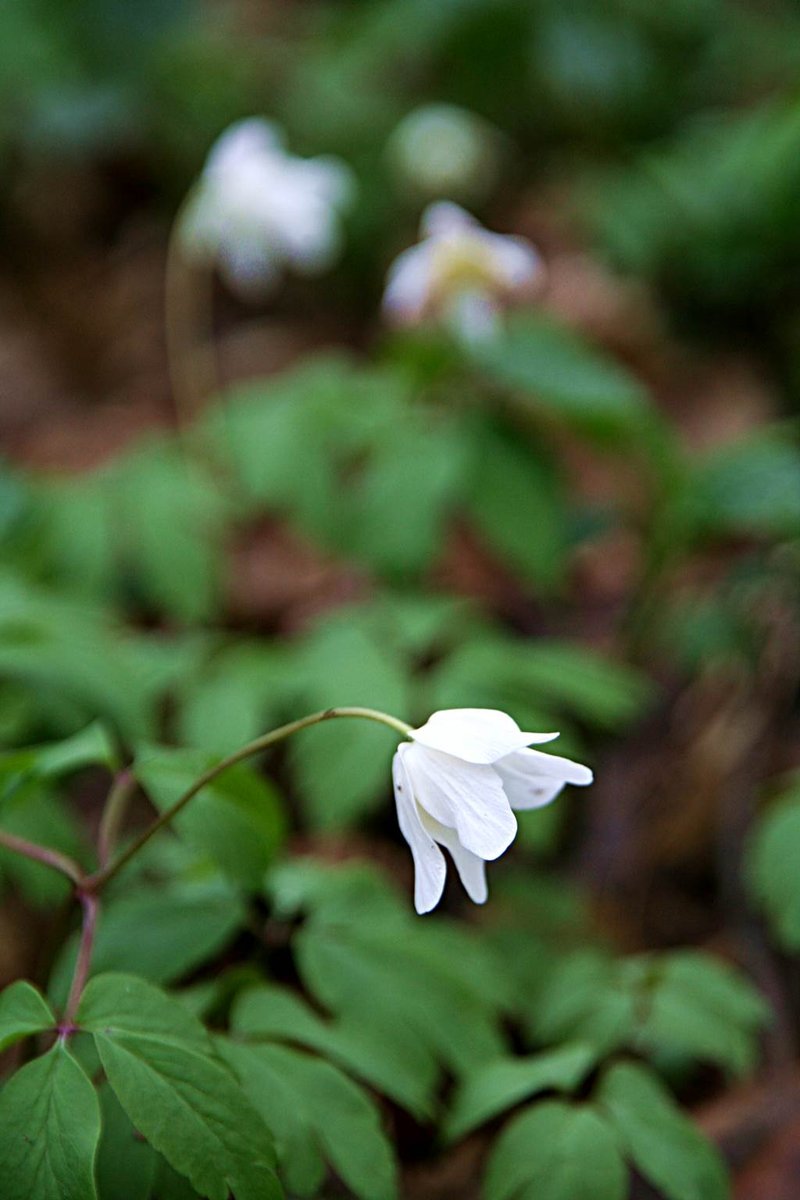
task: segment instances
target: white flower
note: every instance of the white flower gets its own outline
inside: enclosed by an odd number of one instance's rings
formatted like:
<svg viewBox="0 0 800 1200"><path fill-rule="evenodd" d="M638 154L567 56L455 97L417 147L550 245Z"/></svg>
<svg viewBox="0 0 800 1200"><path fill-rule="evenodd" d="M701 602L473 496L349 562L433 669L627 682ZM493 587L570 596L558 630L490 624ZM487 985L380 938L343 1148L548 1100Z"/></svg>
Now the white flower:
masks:
<svg viewBox="0 0 800 1200"><path fill-rule="evenodd" d="M418 913L428 912L438 904L444 888L446 865L440 846L449 851L469 897L478 904L486 901L485 861L497 859L513 840L518 826L512 810L534 809L552 802L566 783L587 785L594 779L589 768L562 757L527 748L533 743L545 743L559 736L555 733L541 734L522 731L511 717L501 711L488 709L454 709L435 712L423 727L409 731L410 742L399 745L393 760L394 789L400 830L411 849L415 867L415 906Z"/></svg>
<svg viewBox="0 0 800 1200"><path fill-rule="evenodd" d="M429 206L423 214L421 225L422 241L399 255L390 269L383 300L383 307L388 319L398 324L413 325L428 319L442 318L460 336L470 341L493 336L502 309L510 300L523 298L543 278L544 270L539 254L528 241L519 237L491 233L460 207L447 200Z"/></svg>
<svg viewBox="0 0 800 1200"><path fill-rule="evenodd" d="M266 291L286 265L310 274L324 269L333 262L341 247L340 211L351 199L355 185L347 165L331 157L304 159L286 153L277 127L263 119L251 118L232 125L213 145L196 190L190 200L181 228L182 245L191 258L206 262L216 262L234 290L249 293Z"/></svg>
<svg viewBox="0 0 800 1200"><path fill-rule="evenodd" d="M486 195L495 182L498 173L501 139L499 131L479 116L459 106L443 103L419 106L407 114L396 127L388 142L387 150L395 170L401 181L418 193L431 198L438 196L479 197Z"/></svg>

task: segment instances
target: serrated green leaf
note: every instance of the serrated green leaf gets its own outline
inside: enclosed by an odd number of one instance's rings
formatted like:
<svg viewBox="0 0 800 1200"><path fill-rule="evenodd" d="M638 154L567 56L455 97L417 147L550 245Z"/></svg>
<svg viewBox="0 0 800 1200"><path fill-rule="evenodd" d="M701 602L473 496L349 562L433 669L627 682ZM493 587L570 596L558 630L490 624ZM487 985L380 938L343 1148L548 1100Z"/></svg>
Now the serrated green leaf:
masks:
<svg viewBox="0 0 800 1200"><path fill-rule="evenodd" d="M196 795L174 822L175 828L195 848L208 856L230 879L253 890L260 885L266 870L283 838L284 820L279 798L273 785L245 764L241 763L228 769ZM138 778L161 812L172 806L214 760L201 751L161 749L143 751L137 758L134 769Z"/></svg>
<svg viewBox="0 0 800 1200"><path fill-rule="evenodd" d="M55 1027L57 1023L56 1017L39 991L26 981L19 980L6 987L0 994L0 1052L26 1037Z"/></svg>
<svg viewBox="0 0 800 1200"><path fill-rule="evenodd" d="M368 1027L324 1020L299 996L275 985L263 985L242 991L234 1005L230 1019L232 1032L251 1040L288 1041L316 1050L395 1101L418 1117L431 1117L431 1093L435 1078L435 1071L419 1071L419 1064L411 1060L390 1040Z"/></svg>
<svg viewBox="0 0 800 1200"><path fill-rule="evenodd" d="M603 1117L591 1108L574 1106L558 1101L547 1101L525 1111L513 1120L500 1136L489 1161L483 1193L486 1200L624 1200L627 1188L627 1174L613 1129Z"/></svg>
<svg viewBox="0 0 800 1200"><path fill-rule="evenodd" d="M500 336L479 342L470 348L476 362L493 380L520 391L534 408L559 418L582 432L609 438L627 434L638 428L649 415L649 402L645 388L619 364L591 346L577 334L548 318L525 315L512 319Z"/></svg>
<svg viewBox="0 0 800 1200"><path fill-rule="evenodd" d="M88 1200L95 1200L96 1194L93 1172L94 1160L100 1133L100 1111L96 1094L89 1079L60 1041L45 1055L27 1064L7 1082L0 1093L0 1173L5 1200Z"/></svg>
<svg viewBox="0 0 800 1200"><path fill-rule="evenodd" d="M224 1052L240 1074L252 1100L269 1124L280 1120L277 1110L280 1104L285 1121L285 1135L287 1182L308 1196L316 1189L311 1181L316 1174L302 1161L309 1152L309 1143L316 1144L354 1194L362 1200L394 1200L397 1194L396 1167L390 1145L381 1128L377 1109L364 1092L331 1064L299 1051L280 1046L252 1045L245 1047L234 1044L224 1047ZM291 1176L302 1173L304 1179L291 1184ZM293 1154L298 1156L296 1171L292 1171Z"/></svg>
<svg viewBox="0 0 800 1200"><path fill-rule="evenodd" d="M281 1192L273 1170L274 1158L270 1133L228 1071L219 1063L207 1032L183 1005L136 977L109 974L97 977L88 984L76 1018L81 1028L92 1033L110 1086L134 1126L207 1200L226 1200L231 1190L239 1200L279 1200Z"/></svg>
<svg viewBox="0 0 800 1200"><path fill-rule="evenodd" d="M669 1200L726 1200L728 1189L725 1168L717 1151L681 1112L656 1076L644 1066L622 1063L611 1067L604 1076L595 1094L596 1103L605 1112L635 1166Z"/></svg>
<svg viewBox="0 0 800 1200"><path fill-rule="evenodd" d="M571 1092L579 1085L596 1062L597 1052L592 1046L576 1043L524 1058L504 1059L485 1064L461 1081L445 1125L446 1137L457 1139L507 1109L540 1092L552 1090Z"/></svg>

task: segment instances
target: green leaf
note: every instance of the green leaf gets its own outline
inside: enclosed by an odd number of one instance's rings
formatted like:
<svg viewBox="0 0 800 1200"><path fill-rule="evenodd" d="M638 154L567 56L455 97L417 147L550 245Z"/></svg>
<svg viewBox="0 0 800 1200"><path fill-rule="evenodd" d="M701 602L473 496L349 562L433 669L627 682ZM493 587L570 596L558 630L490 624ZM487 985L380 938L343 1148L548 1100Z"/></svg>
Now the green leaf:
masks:
<svg viewBox="0 0 800 1200"><path fill-rule="evenodd" d="M60 1041L45 1055L27 1064L7 1082L0 1093L0 1176L3 1180L4 1200L82 1200L95 1200L96 1193L93 1174L94 1160L100 1133L100 1111L96 1094L89 1079Z"/></svg>
<svg viewBox="0 0 800 1200"><path fill-rule="evenodd" d="M108 1082L133 1125L174 1168L188 1177L198 1192L212 1200L226 1200L231 1190L239 1200L278 1200L281 1194L273 1169L272 1137L236 1082L215 1056L212 1042L201 1025L183 1005L136 977L110 974L89 981L76 1018L81 1028L92 1033Z"/></svg>
<svg viewBox="0 0 800 1200"><path fill-rule="evenodd" d="M398 738L390 730L371 721L335 721L309 730L293 738L289 752L310 820L319 828L340 828L375 806L391 785L390 760ZM356 704L371 707L402 717L409 707L408 682L405 666L398 653L374 639L345 613L319 627L307 642L299 666L297 684L309 709Z"/></svg>
<svg viewBox="0 0 800 1200"><path fill-rule="evenodd" d="M749 534L770 537L800 537L800 449L786 438L770 432L740 442L716 452L696 469L687 502L694 530L701 535Z"/></svg>
<svg viewBox="0 0 800 1200"><path fill-rule="evenodd" d="M475 344L470 350L478 364L492 380L525 394L535 409L560 419L581 432L605 438L618 438L639 428L650 413L648 395L643 385L618 364L586 343L580 336L549 318L521 315L510 320L504 332L498 337Z"/></svg>
<svg viewBox="0 0 800 1200"><path fill-rule="evenodd" d="M513 437L487 424L480 433L480 457L467 501L467 508L485 539L523 576L547 590L556 589L563 580L568 546L567 515L567 498L553 465L544 458L543 454L524 447L517 435Z"/></svg>
<svg viewBox="0 0 800 1200"><path fill-rule="evenodd" d="M367 1026L323 1020L300 996L276 985L264 985L247 989L238 997L230 1017L232 1032L252 1040L263 1040L295 1043L316 1050L400 1104L418 1117L431 1117L431 1094L434 1077L432 1073L420 1071L394 1043Z"/></svg>
<svg viewBox="0 0 800 1200"><path fill-rule="evenodd" d="M687 951L654 958L650 997L637 1007L645 1013L638 1036L638 1047L676 1052L695 1060L717 1063L739 1074L744 1074L755 1065L758 1049L757 1036L769 1013L765 1003L744 976L707 954Z"/></svg>
<svg viewBox="0 0 800 1200"><path fill-rule="evenodd" d="M525 1099L542 1091L553 1090L571 1092L577 1088L596 1062L597 1054L592 1046L576 1043L525 1058L503 1059L483 1065L461 1081L445 1126L446 1137L456 1139Z"/></svg>
<svg viewBox="0 0 800 1200"><path fill-rule="evenodd" d="M409 410L400 421L389 426L348 495L348 519L343 528L342 549L352 555L363 558L381 572L406 579L409 573L423 569L440 549L446 518L460 490L465 473L468 447L458 428L434 421L428 412L423 420L418 411Z"/></svg>
<svg viewBox="0 0 800 1200"><path fill-rule="evenodd" d="M724 1200L728 1195L726 1172L720 1155L683 1114L655 1075L644 1066L622 1063L611 1067L604 1076L595 1094L596 1103L607 1115L635 1166L669 1200Z"/></svg>
<svg viewBox="0 0 800 1200"><path fill-rule="evenodd" d="M360 1200L392 1200L397 1194L396 1168L391 1147L381 1128L378 1111L363 1091L331 1064L296 1050L281 1046L239 1046L233 1044L224 1046L224 1052L239 1073L252 1100L267 1122L277 1128L282 1123L287 1184L306 1196L316 1190L316 1171L305 1162L311 1146L318 1146L347 1185ZM293 1180L292 1164L295 1159L298 1178Z"/></svg>
<svg viewBox="0 0 800 1200"><path fill-rule="evenodd" d="M99 1200L149 1200L158 1164L158 1157L150 1145L141 1139L108 1084L104 1082L99 1091L102 1120L102 1133L97 1157L96 1170Z"/></svg>
<svg viewBox="0 0 800 1200"><path fill-rule="evenodd" d="M221 950L245 921L245 909L240 897L218 879L205 883L176 883L162 887L150 886L126 891L103 906L95 939L92 964L93 975L110 971L125 971L143 976L150 981L164 984L177 980ZM60 1003L66 996L76 956L78 939L77 934L65 946L55 966L49 988L50 994Z"/></svg>
<svg viewBox="0 0 800 1200"><path fill-rule="evenodd" d="M500 1136L489 1161L484 1188L485 1200L623 1200L627 1192L627 1174L613 1128L602 1116L591 1108L574 1106L558 1101L547 1101L525 1111L513 1120Z"/></svg>
<svg viewBox="0 0 800 1200"><path fill-rule="evenodd" d="M766 809L754 829L748 851L748 876L753 892L765 910L781 943L789 950L800 949L800 832L800 778Z"/></svg>
<svg viewBox="0 0 800 1200"><path fill-rule="evenodd" d="M208 618L216 609L222 567L221 538L224 503L212 480L178 447L156 444L124 460L114 473L117 547L121 552L121 567L132 567L133 579L148 600L159 609L189 622Z"/></svg>
<svg viewBox="0 0 800 1200"><path fill-rule="evenodd" d="M6 987L0 994L0 1051L33 1034L54 1028L58 1020L40 993L27 981L19 980Z"/></svg>
<svg viewBox="0 0 800 1200"><path fill-rule="evenodd" d="M119 764L117 751L104 725L99 722L94 722L78 733L64 740L16 750L0 755L0 779L5 793L19 785L21 780L58 778L89 766L104 766L110 771L116 770Z"/></svg>
<svg viewBox="0 0 800 1200"><path fill-rule="evenodd" d="M208 856L231 879L249 889L260 887L266 869L281 843L284 832L284 819L277 792L272 785L243 762L228 769L196 795L174 822L175 828L194 848ZM215 761L201 751L159 749L143 751L136 759L135 768L136 776L162 813L171 807L205 770Z"/></svg>
<svg viewBox="0 0 800 1200"><path fill-rule="evenodd" d="M411 1059L429 1058L432 1052L460 1074L479 1063L501 1055L505 1047L494 1022L494 1011L477 983L468 984L459 969L452 970L446 959L428 954L414 927L388 929L362 922L358 925L340 926L321 919L308 922L295 939L295 951L303 980L320 1001L350 1025L358 1024L382 1035Z"/></svg>
<svg viewBox="0 0 800 1200"><path fill-rule="evenodd" d="M503 708L525 718L534 705L551 720L560 712L605 729L615 729L627 724L638 717L651 699L652 687L644 677L627 665L610 660L579 644L545 639L532 643L493 632L482 637L471 639L443 661L431 677L431 707L457 707L469 703Z"/></svg>

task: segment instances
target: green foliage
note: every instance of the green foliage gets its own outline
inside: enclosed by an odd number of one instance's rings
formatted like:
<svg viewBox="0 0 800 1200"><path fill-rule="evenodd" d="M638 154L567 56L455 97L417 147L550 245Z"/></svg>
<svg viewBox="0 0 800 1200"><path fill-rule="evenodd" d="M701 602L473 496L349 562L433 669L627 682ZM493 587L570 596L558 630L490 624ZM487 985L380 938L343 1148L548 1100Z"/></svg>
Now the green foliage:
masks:
<svg viewBox="0 0 800 1200"><path fill-rule="evenodd" d="M324 1019L301 997L286 989L271 984L245 989L235 1003L230 1018L232 1031L252 1043L262 1041L300 1045L318 1052L421 1118L432 1114L430 1095L433 1076L430 1072L417 1072L415 1062L409 1063L402 1050L386 1040L380 1031L353 1021Z"/></svg>
<svg viewBox="0 0 800 1200"><path fill-rule="evenodd" d="M533 318L526 316L511 321L501 338L477 344L472 352L477 362L492 380L515 391L530 412L556 419L581 433L608 440L616 440L642 430L643 424L651 418L647 394L643 386L616 363L589 347L585 341L567 329L541 317Z"/></svg>
<svg viewBox="0 0 800 1200"><path fill-rule="evenodd" d="M562 1200L624 1200L626 1189L626 1172L613 1126L591 1107L569 1105L560 1101L547 1101L520 1114L500 1136L488 1165L484 1190L485 1200Z"/></svg>
<svg viewBox="0 0 800 1200"><path fill-rule="evenodd" d="M538 1093L553 1090L573 1092L596 1063L596 1051L590 1046L576 1042L533 1056L499 1060L488 1063L466 1076L456 1094L446 1126L448 1137L458 1138L505 1110Z"/></svg>
<svg viewBox="0 0 800 1200"><path fill-rule="evenodd" d="M40 993L30 984L23 980L19 980L4 989L0 995L0 1050L4 1050L26 1037L56 1027L56 1017Z"/></svg>
<svg viewBox="0 0 800 1200"><path fill-rule="evenodd" d="M222 950L246 921L245 907L231 887L218 878L176 881L164 885L142 884L127 889L104 905L94 945L93 972L123 971L134 972L155 983L166 984L178 980ZM50 994L62 1002L66 997L76 958L78 936L77 932L65 944L54 968L49 987Z"/></svg>
<svg viewBox="0 0 800 1200"><path fill-rule="evenodd" d="M284 818L278 794L274 787L243 762L230 768L203 788L188 807L176 818L175 827L195 850L207 856L231 880L250 890L257 889L283 838ZM161 813L172 807L202 773L216 761L200 751L159 748L142 751L136 760L135 771L138 779Z"/></svg>
<svg viewBox="0 0 800 1200"><path fill-rule="evenodd" d="M84 994L78 1014L79 1027L92 1033L107 1080L131 1122L177 1171L188 1176L195 1188L210 1200L224 1200L232 1189L239 1200L259 1200L282 1195L273 1170L274 1158L270 1133L231 1075L219 1062L208 1034L185 1007L148 984L132 976L109 974L92 979Z"/></svg>
<svg viewBox="0 0 800 1200"><path fill-rule="evenodd" d="M600 1082L596 1095L597 1104L605 1114L630 1159L643 1176L662 1192L667 1200L722 1200L729 1195L725 1170L719 1155L680 1111L652 1073L640 1065L621 1063L611 1067Z"/></svg>
<svg viewBox="0 0 800 1200"><path fill-rule="evenodd" d="M800 853L800 781L793 783L769 805L755 827L749 848L749 878L753 892L767 914L777 938L788 950L796 950L800 945L800 877L797 869Z"/></svg>
<svg viewBox="0 0 800 1200"><path fill-rule="evenodd" d="M538 995L529 1019L532 1031L543 1040L584 1039L606 1052L626 1045L659 1061L665 1056L681 1061L714 1063L734 1073L744 1073L754 1065L757 1049L756 1037L766 1018L766 1006L750 984L730 968L700 952L682 951L669 954L637 956L617 961L590 949L562 958Z"/></svg>
<svg viewBox="0 0 800 1200"><path fill-rule="evenodd" d="M15 1074L0 1093L0 1165L5 1195L14 1200L94 1200L96 1193L93 1175L93 1164L100 1132L100 1110L95 1090L83 1070L62 1043L58 1042L47 1054L29 1063Z"/></svg>
<svg viewBox="0 0 800 1200"><path fill-rule="evenodd" d="M397 1195L396 1169L392 1150L381 1127L378 1112L367 1094L331 1064L285 1046L223 1043L220 1050L240 1075L248 1095L278 1138L279 1160L285 1160L284 1171L287 1187L301 1196L312 1196L318 1191L322 1170L320 1155L324 1155L359 1200L390 1200Z"/></svg>

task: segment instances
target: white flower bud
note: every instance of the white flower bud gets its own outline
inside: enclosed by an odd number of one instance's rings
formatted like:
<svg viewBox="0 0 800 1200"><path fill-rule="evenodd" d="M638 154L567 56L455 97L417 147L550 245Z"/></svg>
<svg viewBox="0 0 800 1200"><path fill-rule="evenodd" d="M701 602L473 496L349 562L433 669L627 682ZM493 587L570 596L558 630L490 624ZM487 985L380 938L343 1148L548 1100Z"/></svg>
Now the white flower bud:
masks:
<svg viewBox="0 0 800 1200"><path fill-rule="evenodd" d="M501 138L500 132L482 118L459 106L448 104L430 104L415 109L402 119L389 139L387 150L396 173L402 181L424 197L454 196L466 199L481 198L487 194L497 179Z"/></svg>

